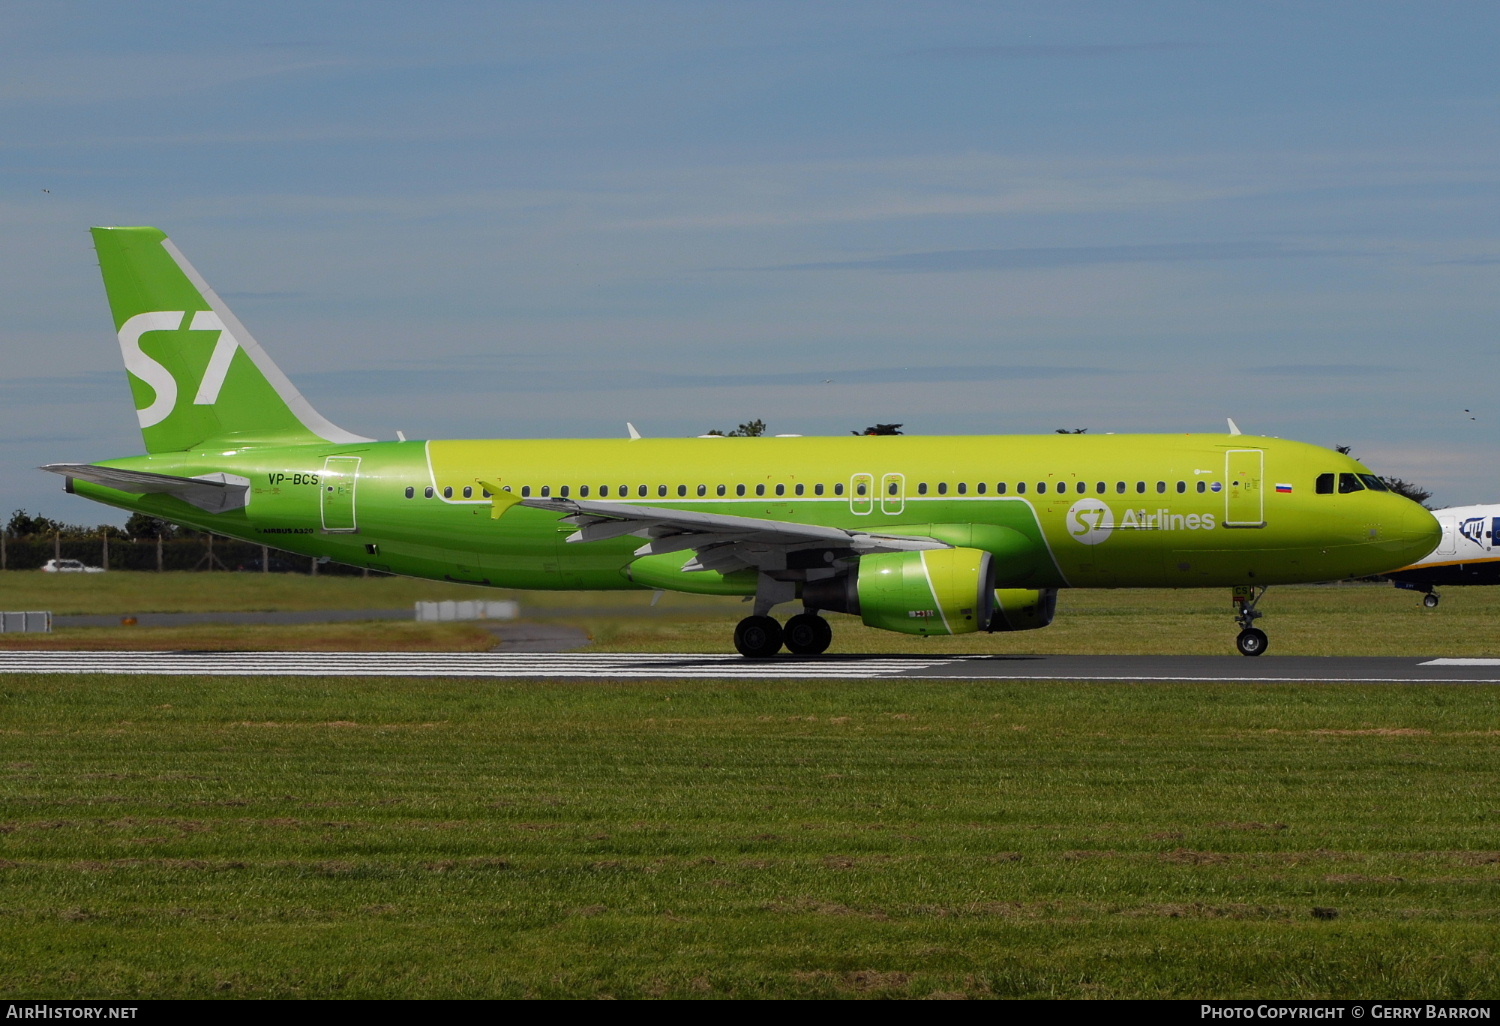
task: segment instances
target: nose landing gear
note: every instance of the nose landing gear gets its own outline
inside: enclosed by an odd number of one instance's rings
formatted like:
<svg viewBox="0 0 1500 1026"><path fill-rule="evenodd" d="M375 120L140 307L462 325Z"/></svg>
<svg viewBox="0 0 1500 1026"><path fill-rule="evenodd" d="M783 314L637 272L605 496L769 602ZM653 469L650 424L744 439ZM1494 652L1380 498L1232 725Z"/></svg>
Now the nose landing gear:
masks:
<svg viewBox="0 0 1500 1026"><path fill-rule="evenodd" d="M1253 626L1254 622L1264 614L1255 607L1267 589L1262 586L1235 586L1232 593L1232 600L1237 612L1234 620L1242 628L1236 639L1236 647L1243 656L1258 656L1264 653L1268 645L1268 638L1265 632Z"/></svg>

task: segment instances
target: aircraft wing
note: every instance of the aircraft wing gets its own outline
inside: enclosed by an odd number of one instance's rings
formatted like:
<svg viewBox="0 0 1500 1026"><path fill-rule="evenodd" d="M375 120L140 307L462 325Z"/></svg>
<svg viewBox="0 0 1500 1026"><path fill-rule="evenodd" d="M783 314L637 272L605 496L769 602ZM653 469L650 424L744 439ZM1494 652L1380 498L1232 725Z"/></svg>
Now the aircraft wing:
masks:
<svg viewBox="0 0 1500 1026"><path fill-rule="evenodd" d="M65 476L69 481L69 491L74 478L133 494L168 494L207 512L220 513L244 507L248 504L250 480L237 475L218 473L186 478L156 473L84 464L50 464L39 469Z"/></svg>
<svg viewBox="0 0 1500 1026"><path fill-rule="evenodd" d="M682 567L684 571L717 571L723 574L743 569L783 570L791 552L820 549L832 555L816 561L825 566L835 558L888 552L951 548L948 544L929 537L894 535L840 528L623 503L559 498L515 498L487 483L495 501L495 516L514 505L562 513L561 521L579 528L565 540L575 544L633 535L647 540L635 553L636 557L690 550L696 555Z"/></svg>

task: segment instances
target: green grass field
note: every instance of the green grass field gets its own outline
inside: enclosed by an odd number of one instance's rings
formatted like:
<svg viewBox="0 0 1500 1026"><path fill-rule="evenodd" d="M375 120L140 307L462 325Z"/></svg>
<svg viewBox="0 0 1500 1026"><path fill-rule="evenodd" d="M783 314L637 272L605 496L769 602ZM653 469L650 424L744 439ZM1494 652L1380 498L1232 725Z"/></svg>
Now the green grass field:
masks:
<svg viewBox="0 0 1500 1026"><path fill-rule="evenodd" d="M1031 685L887 682L545 685L481 681L55 678L0 679L0 988L9 997L878 996L1494 997L1499 991L1500 795L1496 792L1500 710L1490 687Z"/></svg>
<svg viewBox="0 0 1500 1026"><path fill-rule="evenodd" d="M597 683L0 676L0 992L17 997L871 996L1496 997L1500 983L1492 936L1500 925L1500 703L1488 686L1022 684L899 682ZM1500 589L1451 589L1436 612L1388 587L1275 588L1263 604L1274 653L1496 654ZM385 608L477 591L411 581L245 575L4 575L2 606L116 614L189 609ZM836 651L1232 652L1229 602L1220 592L1065 592L1053 627L1022 634L927 640L879 633L839 616ZM494 638L476 626L377 623L263 627L111 628L5 638L62 647L486 649ZM601 650L724 651L741 603L697 598L535 594L516 595L533 614L587 625Z"/></svg>

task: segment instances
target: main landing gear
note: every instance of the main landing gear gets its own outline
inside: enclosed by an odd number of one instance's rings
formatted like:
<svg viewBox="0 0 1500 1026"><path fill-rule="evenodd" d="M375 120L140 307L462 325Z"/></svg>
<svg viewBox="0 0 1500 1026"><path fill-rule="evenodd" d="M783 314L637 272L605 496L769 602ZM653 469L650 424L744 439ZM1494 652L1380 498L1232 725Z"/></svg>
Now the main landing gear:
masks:
<svg viewBox="0 0 1500 1026"><path fill-rule="evenodd" d="M789 618L784 627L767 614L747 617L736 626L734 640L736 649L746 658L768 658L777 654L784 645L789 652L798 655L816 655L826 651L832 641L832 630L827 621L815 613L805 612Z"/></svg>
<svg viewBox="0 0 1500 1026"><path fill-rule="evenodd" d="M1258 656L1263 654L1268 645L1268 638L1265 632L1253 626L1255 620L1264 615L1256 607L1267 588L1252 586L1236 586L1232 593L1232 600L1237 611L1235 620L1242 628L1236 639L1236 647L1243 656Z"/></svg>
<svg viewBox="0 0 1500 1026"><path fill-rule="evenodd" d="M736 649L747 658L771 658L784 647L794 655L816 655L825 652L832 640L832 630L827 621L809 608L789 618L784 626L768 614L773 606L796 599L797 587L795 582L781 579L763 571L758 578L753 615L742 619L735 629L734 640Z"/></svg>

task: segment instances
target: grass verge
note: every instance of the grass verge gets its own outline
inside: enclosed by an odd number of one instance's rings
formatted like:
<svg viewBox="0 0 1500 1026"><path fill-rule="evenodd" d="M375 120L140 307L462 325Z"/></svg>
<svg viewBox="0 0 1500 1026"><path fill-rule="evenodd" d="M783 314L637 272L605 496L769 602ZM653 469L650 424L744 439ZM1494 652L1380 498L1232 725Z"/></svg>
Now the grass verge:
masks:
<svg viewBox="0 0 1500 1026"><path fill-rule="evenodd" d="M1500 720L1493 689L1466 686L1001 684L881 682L552 685L466 681L8 677L0 688L0 991L29 997L156 996L665 996L1476 997L1500 991L1496 770Z"/></svg>

